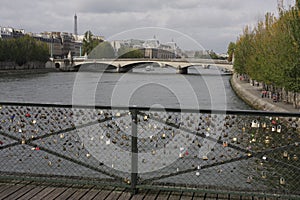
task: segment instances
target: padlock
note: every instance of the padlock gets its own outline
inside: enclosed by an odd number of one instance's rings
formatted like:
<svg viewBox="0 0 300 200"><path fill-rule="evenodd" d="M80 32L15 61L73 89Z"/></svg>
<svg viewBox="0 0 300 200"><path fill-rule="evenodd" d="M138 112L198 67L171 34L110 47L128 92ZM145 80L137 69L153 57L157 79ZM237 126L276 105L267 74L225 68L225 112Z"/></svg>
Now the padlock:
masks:
<svg viewBox="0 0 300 200"><path fill-rule="evenodd" d="M277 132L280 133L281 133L281 125L278 125L277 128Z"/></svg>
<svg viewBox="0 0 300 200"><path fill-rule="evenodd" d="M280 183L281 185L285 185L285 183L286 183L284 178L282 176L280 179Z"/></svg>
<svg viewBox="0 0 300 200"><path fill-rule="evenodd" d="M271 128L272 132L274 132L276 131L276 127L274 126L272 126L272 130Z"/></svg>
<svg viewBox="0 0 300 200"><path fill-rule="evenodd" d="M250 184L252 182L253 178L252 176L248 176L246 182Z"/></svg>
<svg viewBox="0 0 300 200"><path fill-rule="evenodd" d="M208 160L208 157L205 155L203 155L202 158L204 160Z"/></svg>
<svg viewBox="0 0 300 200"><path fill-rule="evenodd" d="M296 154L293 156L293 160L296 161L298 160L298 156Z"/></svg>
<svg viewBox="0 0 300 200"><path fill-rule="evenodd" d="M270 141L267 137L265 140L265 144L269 144L270 142Z"/></svg>
<svg viewBox="0 0 300 200"><path fill-rule="evenodd" d="M260 124L256 121L258 120L253 120L251 124L251 127L254 128L258 128L260 126L257 124Z"/></svg>
<svg viewBox="0 0 300 200"><path fill-rule="evenodd" d="M262 178L265 179L267 178L267 173L268 172L264 171L262 173Z"/></svg>
<svg viewBox="0 0 300 200"><path fill-rule="evenodd" d="M148 121L148 116L146 114L143 119L145 120L143 121Z"/></svg>
<svg viewBox="0 0 300 200"><path fill-rule="evenodd" d="M267 156L263 156L262 158L263 160L267 160Z"/></svg>

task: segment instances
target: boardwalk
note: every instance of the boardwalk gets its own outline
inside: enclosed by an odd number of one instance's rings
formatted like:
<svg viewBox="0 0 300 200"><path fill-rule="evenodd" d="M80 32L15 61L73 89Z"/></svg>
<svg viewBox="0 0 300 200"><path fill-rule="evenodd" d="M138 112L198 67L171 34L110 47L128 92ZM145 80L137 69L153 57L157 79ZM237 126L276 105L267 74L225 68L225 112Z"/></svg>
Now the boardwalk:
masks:
<svg viewBox="0 0 300 200"><path fill-rule="evenodd" d="M13 183L0 183L0 199L3 200L29 200L27 199L34 200L44 199L51 200L68 200L66 199L75 200L105 200L103 199L110 200L166 200L164 199L173 200L198 200L227 199L240 199L244 200L255 199L267 199L251 196L242 196L226 194L221 194L194 193L184 192L170 191L148 190L141 190L137 195L132 195L128 190L123 188L109 187L92 186L66 185L59 185L41 184L25 182L15 182Z"/></svg>

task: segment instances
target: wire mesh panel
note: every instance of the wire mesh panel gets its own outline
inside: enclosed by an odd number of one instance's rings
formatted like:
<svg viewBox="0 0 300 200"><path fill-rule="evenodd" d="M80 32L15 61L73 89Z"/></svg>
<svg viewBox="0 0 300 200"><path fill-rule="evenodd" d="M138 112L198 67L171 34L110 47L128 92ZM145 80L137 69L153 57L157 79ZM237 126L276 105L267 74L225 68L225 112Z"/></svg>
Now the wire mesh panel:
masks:
<svg viewBox="0 0 300 200"><path fill-rule="evenodd" d="M124 108L96 107L61 105L48 105L16 104L2 103L0 107L0 174L1 178L30 178L48 180L81 181L104 184L115 184L134 189L144 187L203 190L218 192L241 192L277 195L291 197L300 197L300 114L276 113L253 111L246 112L238 111L183 110L176 109Z"/></svg>
<svg viewBox="0 0 300 200"><path fill-rule="evenodd" d="M142 138L139 142L140 152L148 151L148 154L138 155L143 163L139 162L140 181L141 185L162 186L192 188L203 190L213 190L249 192L259 192L273 194L300 194L300 164L299 160L300 150L299 118L266 116L262 115L254 116L245 114L205 113L171 113L145 112L140 114L139 132Z"/></svg>
<svg viewBox="0 0 300 200"><path fill-rule="evenodd" d="M122 149L122 144L117 144L118 135L122 135L119 130L114 118L122 118L121 114L114 116L111 110L92 109L68 107L50 107L28 106L2 105L0 111L0 153L1 157L0 170L2 176L18 177L35 177L39 179L46 178L53 179L66 178L70 179L92 181L116 183L126 186L130 183L130 171L120 170L113 165L118 165L119 153L116 149L118 145ZM130 154L131 145L130 141L132 137L126 137L129 142L124 144L126 153ZM129 167L131 162L125 162Z"/></svg>

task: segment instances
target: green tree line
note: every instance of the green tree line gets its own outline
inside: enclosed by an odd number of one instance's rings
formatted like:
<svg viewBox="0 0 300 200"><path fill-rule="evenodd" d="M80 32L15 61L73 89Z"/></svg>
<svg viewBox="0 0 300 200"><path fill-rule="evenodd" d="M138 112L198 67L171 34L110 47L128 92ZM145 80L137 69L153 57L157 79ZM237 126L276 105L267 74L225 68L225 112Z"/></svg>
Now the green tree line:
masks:
<svg viewBox="0 0 300 200"><path fill-rule="evenodd" d="M235 45L231 43L228 48L228 52L232 55L234 51L234 68L237 73L249 75L250 78L264 83L264 86L271 86L276 89L283 88L294 93L294 103L296 100L296 93L300 93L300 17L299 0L296 5L288 10L281 9L279 17L275 17L273 14L267 13L264 20L258 22L256 26L251 29L248 25L244 28L243 32L236 41Z"/></svg>
<svg viewBox="0 0 300 200"><path fill-rule="evenodd" d="M0 39L0 62L6 61L13 62L17 63L20 66L25 64L28 62L33 61L37 61L46 62L49 58L49 52L48 48L46 44L36 40L33 38L29 36L25 36L20 38L4 39Z"/></svg>

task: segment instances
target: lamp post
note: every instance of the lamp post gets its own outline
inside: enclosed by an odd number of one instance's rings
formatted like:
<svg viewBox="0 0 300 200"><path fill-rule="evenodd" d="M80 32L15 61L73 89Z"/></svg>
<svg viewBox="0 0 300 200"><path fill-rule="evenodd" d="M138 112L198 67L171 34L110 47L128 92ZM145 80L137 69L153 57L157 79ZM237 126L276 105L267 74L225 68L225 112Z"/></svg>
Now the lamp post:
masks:
<svg viewBox="0 0 300 200"><path fill-rule="evenodd" d="M50 49L50 60L53 61L53 36L51 36L51 40Z"/></svg>

